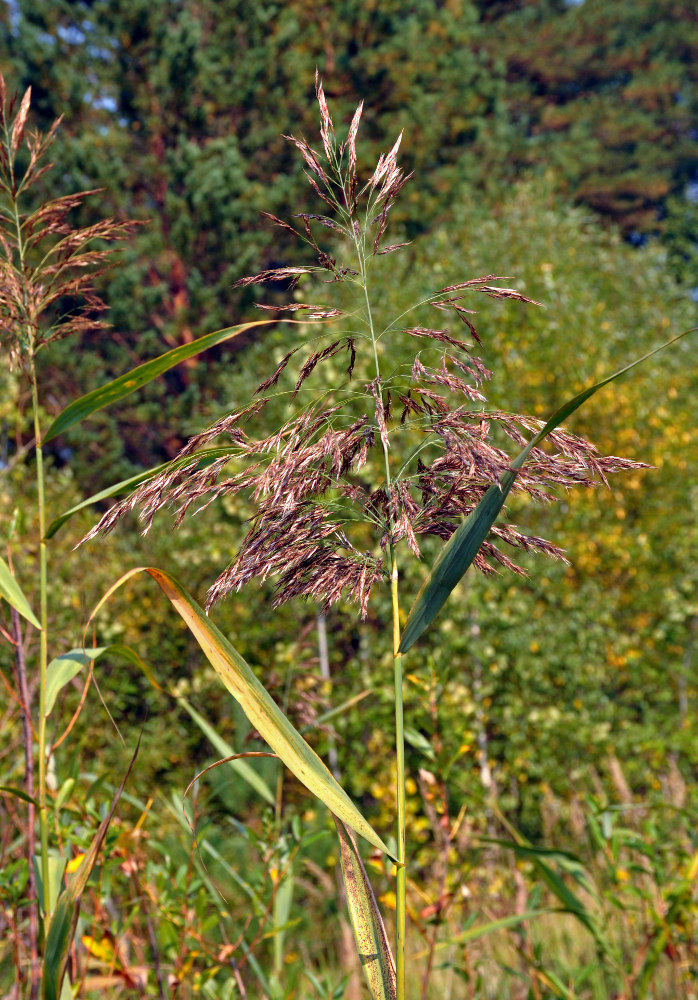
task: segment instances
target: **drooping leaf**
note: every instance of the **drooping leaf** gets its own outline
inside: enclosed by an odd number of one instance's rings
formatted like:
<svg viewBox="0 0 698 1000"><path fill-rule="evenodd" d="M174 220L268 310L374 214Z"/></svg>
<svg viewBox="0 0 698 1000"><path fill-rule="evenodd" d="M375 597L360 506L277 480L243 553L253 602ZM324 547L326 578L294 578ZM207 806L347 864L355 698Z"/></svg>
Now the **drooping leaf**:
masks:
<svg viewBox="0 0 698 1000"><path fill-rule="evenodd" d="M0 556L0 597L4 598L16 611L38 629L41 629L41 624L34 614L22 590L6 562Z"/></svg>
<svg viewBox="0 0 698 1000"><path fill-rule="evenodd" d="M595 888L589 879L579 858L570 853L553 849L535 847L526 838L507 823L512 834L516 839L512 842L494 838L480 838L484 841L495 843L512 851L516 856L532 863L541 879L560 903L564 911L576 917L592 936L600 953L604 953L613 958L613 949L611 941L605 933L594 912L568 885L560 874L553 868L553 863L572 876L591 898L598 896Z"/></svg>
<svg viewBox="0 0 698 1000"><path fill-rule="evenodd" d="M443 548L421 588L409 614L398 651L404 653L416 642L433 621L452 591L468 570L502 507L519 471L523 466L532 449L537 446L570 415L599 390L698 328L690 328L619 370L588 387L558 408L545 424L513 461L498 483L489 488L477 506L454 533Z"/></svg>
<svg viewBox="0 0 698 1000"><path fill-rule="evenodd" d="M43 438L46 443L100 409L120 400L184 361L199 354L212 347L238 336L251 328L270 324L279 320L259 320L223 329L203 336L191 342L180 346L135 368L114 380L72 402L51 424Z"/></svg>
<svg viewBox="0 0 698 1000"><path fill-rule="evenodd" d="M59 1000L70 949L75 933L79 916L81 898L90 875L97 861L111 821L115 812L122 792L137 757L140 743L140 738L122 781L113 798L109 811L100 825L76 872L66 880L66 887L59 897L49 925L44 952L43 985L43 1000Z"/></svg>
<svg viewBox="0 0 698 1000"><path fill-rule="evenodd" d="M90 659L94 659L103 649L93 649L88 652L96 654L90 657L87 651L73 650L53 660L48 664L46 676L45 715L47 718L54 707L56 699L59 693L73 678L79 674Z"/></svg>
<svg viewBox="0 0 698 1000"><path fill-rule="evenodd" d="M206 450L194 455L190 455L155 467L112 485L80 502L52 521L47 529L45 538L49 539L76 513L102 500L128 492L166 470L174 470L185 465L191 465L194 461L198 462L198 467L203 468L217 459L235 451L234 447L220 447Z"/></svg>
<svg viewBox="0 0 698 1000"><path fill-rule="evenodd" d="M340 846L340 859L350 919L360 959L373 1000L395 1000L397 990L395 965L388 942L384 924L354 838L350 830L335 816L335 820Z"/></svg>
<svg viewBox="0 0 698 1000"><path fill-rule="evenodd" d="M488 842L497 843L511 850L517 857L530 861L538 871L542 879L566 910L576 916L594 936L598 931L595 920L591 912L555 870L548 861L564 858L561 853L544 849L540 849L524 844L520 844L489 838Z"/></svg>
<svg viewBox="0 0 698 1000"><path fill-rule="evenodd" d="M108 590L91 615L90 621L115 590L136 574L146 572L156 581L186 624L225 686L241 706L249 720L268 744L298 779L337 816L379 850L390 856L389 850L316 754L275 703L244 659L176 579L166 572L153 567L137 567L125 574Z"/></svg>

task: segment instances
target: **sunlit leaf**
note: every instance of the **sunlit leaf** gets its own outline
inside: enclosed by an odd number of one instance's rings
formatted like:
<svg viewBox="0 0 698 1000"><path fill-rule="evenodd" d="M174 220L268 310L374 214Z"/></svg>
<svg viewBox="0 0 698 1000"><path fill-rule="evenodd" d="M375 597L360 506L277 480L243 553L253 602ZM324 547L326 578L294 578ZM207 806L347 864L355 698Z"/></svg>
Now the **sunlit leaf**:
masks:
<svg viewBox="0 0 698 1000"><path fill-rule="evenodd" d="M252 328L281 321L259 320L223 329L203 336L191 342L180 346L135 368L114 380L72 402L51 424L44 437L44 442L47 442L100 409L120 400L184 361L199 354L212 347L236 337Z"/></svg>
<svg viewBox="0 0 698 1000"><path fill-rule="evenodd" d="M275 703L244 659L176 579L166 572L153 567L138 567L125 574L108 590L93 612L90 621L115 590L136 574L146 572L156 581L186 624L225 686L238 702L249 720L272 749L300 781L337 816L381 851L390 856L389 850L316 754Z"/></svg>
<svg viewBox="0 0 698 1000"><path fill-rule="evenodd" d="M4 598L13 608L39 630L42 626L31 609L29 603L6 562L0 556L0 597Z"/></svg>
<svg viewBox="0 0 698 1000"><path fill-rule="evenodd" d="M137 666L147 674L147 667L137 653L129 647L117 644L106 647L101 647L70 650L50 662L47 668L45 704L45 714L47 718L54 706L57 697L61 689L71 681L90 662L97 662L104 657L113 656L123 659Z"/></svg>

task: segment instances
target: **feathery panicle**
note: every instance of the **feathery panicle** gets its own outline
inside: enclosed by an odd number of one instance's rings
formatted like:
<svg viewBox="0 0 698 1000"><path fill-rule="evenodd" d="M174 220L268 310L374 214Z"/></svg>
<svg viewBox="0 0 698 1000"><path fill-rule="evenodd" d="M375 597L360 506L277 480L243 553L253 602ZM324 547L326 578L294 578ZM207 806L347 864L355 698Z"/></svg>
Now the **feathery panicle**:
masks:
<svg viewBox="0 0 698 1000"><path fill-rule="evenodd" d="M115 247L94 249L96 242L107 243L127 238L135 225L108 219L87 227L74 228L69 216L89 197L99 192L89 190L45 201L32 211L25 208L28 192L52 165L42 162L55 136L58 120L45 136L27 129L32 90L27 90L14 117L13 102L8 100L3 80L0 89L0 188L11 211L0 213L0 347L7 351L10 365L28 367L31 358L53 341L89 330L105 329L107 324L98 316L106 307L94 288L94 282L113 265ZM68 311L62 305L71 299L74 307Z"/></svg>
<svg viewBox="0 0 698 1000"><path fill-rule="evenodd" d="M177 525L191 507L199 511L221 496L245 494L254 511L236 556L209 589L206 608L255 579L276 578L275 605L295 597L311 598L326 608L344 596L357 603L363 617L373 585L387 577L381 550L404 543L415 556L420 555L420 535L447 539L510 467L510 456L500 444L508 439L521 448L542 425L538 419L486 409L482 386L493 374L472 349L481 343L466 299L473 293L537 304L507 284L511 278L490 274L445 285L426 301L444 314L453 313L470 331L468 341L455 336L447 329L413 326L400 330L389 327L383 333L422 340L423 353L438 354L437 363L425 362L418 351L410 368L382 377L376 349L362 358L359 348L376 340L364 310L349 315L331 307L295 301L284 306L257 304L268 311L305 312L311 320L351 319L352 328L339 337L322 326L317 339L328 338L326 346L296 347L284 355L255 391L255 401L226 416L190 441L168 468L106 514L92 533L110 530L125 513L138 508L146 531L158 509L171 508ZM292 288L303 276L330 270L333 281L349 281L363 287L372 255L396 252L407 244L381 245L394 201L408 179L397 163L402 133L359 191L356 143L364 103L357 106L345 140L339 147L319 74L316 83L324 158L303 139L288 137L304 157L309 183L328 208L327 214L300 213L302 233L268 212L271 222L304 241L316 256L315 266L274 268L236 282L241 287L286 281ZM600 455L590 443L559 428L548 437L552 451L534 448L512 489L542 503L555 500L554 489L607 483L609 474L642 464ZM487 574L502 568L524 572L502 549L536 551L561 560L561 549L505 523L494 527L475 559L476 567ZM344 382L328 390L299 408L299 394L318 366L347 349L352 393ZM293 410L274 433L255 439L244 430L268 403L271 390L284 394ZM385 474L398 443L407 435L422 442L397 476ZM374 456L378 485L368 489L359 473ZM321 237L341 239L340 251L354 250L350 264L338 260L336 246L323 245ZM297 373L288 380L290 361L302 351Z"/></svg>
<svg viewBox="0 0 698 1000"><path fill-rule="evenodd" d="M301 275L311 273L312 269L295 267L285 267L263 271L256 275L243 278L238 280L233 287L246 287L251 285L260 284L271 281L274 282L289 281L292 288L296 283Z"/></svg>
<svg viewBox="0 0 698 1000"><path fill-rule="evenodd" d="M283 305L267 305L259 303L255 303L256 308L272 312L296 312L303 311L307 313L307 318L313 320L336 318L343 315L341 310L331 307L327 307L303 303L291 303Z"/></svg>

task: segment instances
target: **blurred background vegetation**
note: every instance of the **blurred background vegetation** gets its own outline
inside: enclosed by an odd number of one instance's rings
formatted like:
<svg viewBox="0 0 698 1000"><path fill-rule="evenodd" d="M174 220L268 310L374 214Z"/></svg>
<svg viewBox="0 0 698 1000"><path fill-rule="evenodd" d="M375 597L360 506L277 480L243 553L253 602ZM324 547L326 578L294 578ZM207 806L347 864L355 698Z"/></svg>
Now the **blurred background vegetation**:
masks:
<svg viewBox="0 0 698 1000"><path fill-rule="evenodd" d="M544 416L570 394L698 321L698 21L693 0L414 0L288 0L255 4L223 0L10 0L0 5L0 55L10 89L33 89L34 124L44 129L63 114L44 194L101 188L80 210L81 226L108 215L143 221L102 289L113 330L57 345L42 356L43 398L51 418L73 399L145 360L212 330L256 317L251 290L233 290L234 280L266 268L306 263L298 246L260 217L319 210L284 133L317 135L314 70L319 67L336 123L366 100L359 153L366 166L404 129L401 163L416 173L396 207L392 242L414 241L385 262L384 307L389 314L446 283L485 273L516 275L518 287L546 308L485 301L478 313L493 406ZM694 341L689 338L583 410L572 426L605 451L652 463L655 469L620 478L612 492L571 493L544 510L514 504L519 521L567 549L570 567L531 559L528 578L466 579L432 640L408 659L407 697L412 836L419 847L412 906L414 952L437 936L444 946L431 955L433 997L695 997L695 900L680 895L696 845L696 727L698 384ZM75 781L54 819L67 851L79 852L82 824L103 809L142 729L141 752L81 934L86 995L101 984L126 995L187 996L359 996L333 901L336 854L328 820L271 760L254 764L273 792L273 807L234 774L217 768L197 784L191 809L200 855L182 818L181 795L194 773L224 753L211 735L239 750L258 746L239 713L155 591L136 583L117 595L99 621L99 643L128 642L150 667L162 691L127 664L100 667L99 689L128 746L122 745L95 693L55 764L55 790ZM253 587L215 609L215 619L339 774L379 830L394 820L387 595L377 596L363 625L342 606L321 622L308 604L272 612L267 590ZM52 443L49 487L52 516L116 481L172 457L188 436L245 399L287 349L290 333L282 326L200 356ZM163 521L141 540L135 521L105 540L71 551L95 519L88 510L62 528L51 551L55 654L79 645L88 613L112 581L129 566L155 564L181 577L199 600L240 539L248 512L237 501L187 520L174 538ZM29 410L12 373L0 371L0 532L27 540L19 579L32 597L32 525L26 523ZM524 844L557 848L555 877L582 884L572 856L585 862L584 907L608 930L609 956L575 915L537 918L468 942L468 927L563 902ZM2 709L0 784L22 782L21 730L16 706L8 699ZM4 802L0 912L10 913L20 887L12 862L19 807ZM642 986L638 958L678 897L687 905L657 954L654 984ZM321 675L318 632L325 625L329 643L329 680ZM392 890L383 869L375 872L389 914ZM12 649L1 647L0 666L11 677ZM78 700L69 687L61 708L67 719ZM405 570L416 592L424 566ZM349 701L349 707L323 724L323 713ZM491 841L517 841L519 853Z"/></svg>

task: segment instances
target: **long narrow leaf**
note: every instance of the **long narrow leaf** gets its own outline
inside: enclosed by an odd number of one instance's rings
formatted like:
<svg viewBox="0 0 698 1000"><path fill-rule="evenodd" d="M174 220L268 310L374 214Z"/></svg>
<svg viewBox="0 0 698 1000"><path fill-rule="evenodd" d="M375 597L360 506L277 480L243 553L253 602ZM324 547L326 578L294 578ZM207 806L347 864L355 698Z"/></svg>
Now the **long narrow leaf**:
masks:
<svg viewBox="0 0 698 1000"><path fill-rule="evenodd" d="M411 647L429 626L469 567L487 536L507 497L516 478L517 472L508 469L499 483L490 487L476 508L454 533L442 549L430 573L424 581L408 617L398 651L405 653Z"/></svg>
<svg viewBox="0 0 698 1000"><path fill-rule="evenodd" d="M6 562L0 556L0 597L4 598L15 610L37 628L41 630L41 625L30 607L29 603Z"/></svg>
<svg viewBox="0 0 698 1000"><path fill-rule="evenodd" d="M558 912L552 909L539 909L535 910L529 910L519 914L514 914L485 923L472 926L461 932L440 941L434 946L434 951L444 950L456 944L462 944L473 941L502 929L516 926L526 921L542 916ZM428 948L413 955L414 960L426 957L429 953Z"/></svg>
<svg viewBox="0 0 698 1000"><path fill-rule="evenodd" d="M383 922L352 832L335 816L335 820L340 846L340 857L350 919L360 959L373 1000L395 1000L397 987L395 967Z"/></svg>
<svg viewBox="0 0 698 1000"><path fill-rule="evenodd" d="M512 462L498 484L491 487L476 507L446 543L420 590L409 614L398 651L404 653L418 640L434 619L455 587L469 568L502 507L519 471L523 466L532 449L537 446L570 415L599 390L698 328L693 328L683 332L630 364L585 389L558 408L546 423Z"/></svg>
<svg viewBox="0 0 698 1000"><path fill-rule="evenodd" d="M75 400L53 421L44 437L45 443L98 410L118 401L182 362L201 353L210 348L240 335L249 329L277 322L277 320L259 320L223 329L203 336L190 343L185 344L143 364L101 387Z"/></svg>
<svg viewBox="0 0 698 1000"><path fill-rule="evenodd" d="M596 383L588 387L565 403L555 411L546 423L510 465L515 469L521 469L531 450L544 440L552 430L558 426L570 415L599 390L643 363L689 334L697 331L698 326L684 331L678 335Z"/></svg>
<svg viewBox="0 0 698 1000"><path fill-rule="evenodd" d="M52 521L46 532L46 539L50 538L77 512L100 501L132 490L165 470L172 470L197 462L198 468L203 468L217 459L237 451L233 446L208 449L193 455L189 455L177 460L159 465L125 480L119 482L85 499Z"/></svg>
<svg viewBox="0 0 698 1000"><path fill-rule="evenodd" d="M577 918L585 927L593 937L600 952L604 953L613 961L614 957L611 945L598 922L594 913L569 887L548 861L555 862L564 870L571 874L577 883L592 897L598 897L595 887L591 883L581 862L575 855L559 850L535 847L507 823L515 841L511 842L495 838L480 838L484 841L497 844L511 851L518 857L531 862L536 869L541 879L560 902L564 910Z"/></svg>
<svg viewBox="0 0 698 1000"><path fill-rule="evenodd" d="M40 805L39 801L31 796L23 790L12 786L4 785L0 785L0 794L6 794L17 798L32 804L39 809Z"/></svg>
<svg viewBox="0 0 698 1000"><path fill-rule="evenodd" d="M123 779L113 798L109 811L100 825L76 872L67 881L66 887L60 895L51 919L44 952L43 989L43 1000L59 1000L70 949L77 925L81 899L91 873L97 861L111 821L115 812L122 792L135 762L140 744L140 738Z"/></svg>
<svg viewBox="0 0 698 1000"><path fill-rule="evenodd" d="M671 903L665 915L657 920L652 939L637 981L637 995L640 1000L645 997L650 986L656 968L671 938L673 928L694 908L694 883L698 875L698 852L696 850L687 867L686 874L668 894Z"/></svg>
<svg viewBox="0 0 698 1000"><path fill-rule="evenodd" d="M225 686L238 702L252 724L263 738L298 779L339 818L384 853L391 856L386 845L365 819L317 755L293 726L270 696L241 655L209 619L201 608L173 576L154 567L138 567L125 574L112 586L96 607L90 621L115 590L136 574L146 572L156 581L186 624Z"/></svg>

